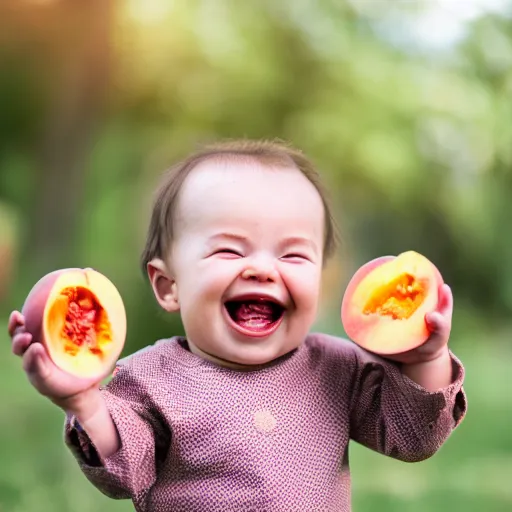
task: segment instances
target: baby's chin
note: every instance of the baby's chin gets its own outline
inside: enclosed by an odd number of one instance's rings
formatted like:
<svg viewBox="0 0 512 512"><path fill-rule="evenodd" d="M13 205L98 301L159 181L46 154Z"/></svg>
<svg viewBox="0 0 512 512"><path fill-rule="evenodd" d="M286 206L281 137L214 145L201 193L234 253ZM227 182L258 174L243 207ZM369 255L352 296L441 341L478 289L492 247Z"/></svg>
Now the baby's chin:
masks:
<svg viewBox="0 0 512 512"><path fill-rule="evenodd" d="M199 347L189 342L189 347L192 352L201 357L219 366L238 370L253 371L271 365L277 360L297 347L293 347L279 350L269 347L254 347L241 349L228 351L215 351L210 348L208 349Z"/></svg>
<svg viewBox="0 0 512 512"><path fill-rule="evenodd" d="M219 354L214 356L218 364L234 369L250 371L260 369L273 364L279 359L298 347L290 347L290 348L279 350L254 350L235 352L237 353Z"/></svg>

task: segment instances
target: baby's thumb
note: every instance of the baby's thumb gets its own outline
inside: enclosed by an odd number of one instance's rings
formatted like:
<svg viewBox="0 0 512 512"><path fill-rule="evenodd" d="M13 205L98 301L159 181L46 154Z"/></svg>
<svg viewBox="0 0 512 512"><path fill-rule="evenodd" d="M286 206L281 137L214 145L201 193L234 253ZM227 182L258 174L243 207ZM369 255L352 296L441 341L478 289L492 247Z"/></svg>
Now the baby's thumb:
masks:
<svg viewBox="0 0 512 512"><path fill-rule="evenodd" d="M51 368L49 357L44 346L39 343L32 343L23 356L23 367L26 372L34 383L39 383L47 378L50 374Z"/></svg>

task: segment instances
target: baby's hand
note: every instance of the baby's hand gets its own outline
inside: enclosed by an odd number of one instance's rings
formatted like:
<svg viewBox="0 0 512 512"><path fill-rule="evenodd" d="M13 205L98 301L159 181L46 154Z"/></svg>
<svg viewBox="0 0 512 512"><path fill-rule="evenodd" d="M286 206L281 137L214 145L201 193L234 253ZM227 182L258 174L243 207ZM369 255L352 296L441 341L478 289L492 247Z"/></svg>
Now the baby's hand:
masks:
<svg viewBox="0 0 512 512"><path fill-rule="evenodd" d="M453 307L453 298L451 290L448 285L444 284L439 288L439 301L437 310L426 315L425 320L431 333L426 342L420 346L407 352L395 355L386 356L387 359L391 359L406 364L415 364L432 361L445 356L448 351L448 343L451 330Z"/></svg>
<svg viewBox="0 0 512 512"><path fill-rule="evenodd" d="M85 379L73 376L63 371L54 364L43 344L33 339L31 334L25 331L25 318L19 311L13 311L10 316L8 324L8 331L12 341L12 352L22 358L24 370L31 384L43 395L47 397L59 406L65 408L72 402L77 401L81 394L98 384L95 380Z"/></svg>

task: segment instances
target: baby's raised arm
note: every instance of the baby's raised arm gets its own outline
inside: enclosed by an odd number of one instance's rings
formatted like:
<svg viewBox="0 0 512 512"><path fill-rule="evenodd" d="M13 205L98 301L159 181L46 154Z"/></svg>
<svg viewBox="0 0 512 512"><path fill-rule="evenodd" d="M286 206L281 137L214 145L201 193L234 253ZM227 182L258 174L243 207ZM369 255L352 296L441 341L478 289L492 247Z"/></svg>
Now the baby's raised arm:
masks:
<svg viewBox="0 0 512 512"><path fill-rule="evenodd" d="M12 352L22 358L24 370L30 382L37 391L69 414L75 415L80 423L90 436L102 456L108 456L116 452L119 448L119 439L116 428L99 391L99 382L94 380L81 378L65 373L54 364L43 344L32 338L31 334L25 331L25 319L19 311L13 311L10 316L8 326L8 332L12 339Z"/></svg>
<svg viewBox="0 0 512 512"><path fill-rule="evenodd" d="M119 450L120 446L120 440L118 432L114 422L101 393L98 387L94 387L81 393L74 397L60 404L60 406L66 413L70 417L75 417L81 429L85 431L94 445L101 459L107 459Z"/></svg>
<svg viewBox="0 0 512 512"><path fill-rule="evenodd" d="M160 441L155 441L155 433L150 416L145 406L137 404L144 402L144 390L132 379L124 379L120 385L115 383L108 391L101 390L98 380L80 378L64 372L54 364L43 344L34 339L25 329L25 318L17 311L13 311L9 317L8 332L12 339L12 353L22 358L24 370L30 382L37 391L63 410L66 414L66 443L72 450L82 469L99 489L106 494L118 498L127 498L149 487L156 477L154 457L155 447ZM116 417L118 423L124 425L121 434L116 425Z"/></svg>
<svg viewBox="0 0 512 512"><path fill-rule="evenodd" d="M397 459L409 462L421 461L435 454L463 419L466 411L466 396L463 388L464 368L459 360L450 352L448 357L451 377L444 387L432 392L411 379L401 371L399 365L354 347L353 354L356 368L350 416L350 430L352 439L371 449Z"/></svg>

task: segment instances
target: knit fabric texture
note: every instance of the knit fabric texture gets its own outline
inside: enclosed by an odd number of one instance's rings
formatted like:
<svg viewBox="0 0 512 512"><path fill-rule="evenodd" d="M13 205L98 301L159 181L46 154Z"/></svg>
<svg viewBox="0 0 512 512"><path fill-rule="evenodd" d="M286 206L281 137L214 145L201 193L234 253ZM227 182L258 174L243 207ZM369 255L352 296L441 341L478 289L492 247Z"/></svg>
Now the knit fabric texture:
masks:
<svg viewBox="0 0 512 512"><path fill-rule="evenodd" d="M453 382L439 392L429 392L402 374L398 365L369 353L347 340L324 334L311 334L299 348L263 369L252 371L238 371L218 366L190 352L185 339L180 337L162 340L120 361L112 380L102 387L102 393L120 436L121 448L108 458L100 457L87 434L72 415L65 419L64 439L85 475L101 492L115 499L131 499L138 512L290 512L295 511L348 512L352 509L348 447L351 440L390 457L409 462L421 461L435 454L463 419L467 405L463 387L464 367L452 351Z"/></svg>

